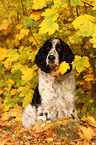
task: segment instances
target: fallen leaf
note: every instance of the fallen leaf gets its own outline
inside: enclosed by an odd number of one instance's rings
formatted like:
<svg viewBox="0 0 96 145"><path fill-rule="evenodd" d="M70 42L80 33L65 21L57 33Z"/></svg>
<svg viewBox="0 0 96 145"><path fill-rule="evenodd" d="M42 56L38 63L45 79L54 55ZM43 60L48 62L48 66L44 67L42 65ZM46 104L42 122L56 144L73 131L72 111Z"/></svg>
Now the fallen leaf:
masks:
<svg viewBox="0 0 96 145"><path fill-rule="evenodd" d="M7 140L8 139L1 141L0 140L0 145L5 145L5 144Z"/></svg>
<svg viewBox="0 0 96 145"><path fill-rule="evenodd" d="M80 129L83 133L84 140L85 139L89 141L95 136L96 136L96 130L95 132L94 128L88 127L89 128L82 126L80 126ZM80 138L82 135L81 133L81 135Z"/></svg>
<svg viewBox="0 0 96 145"><path fill-rule="evenodd" d="M91 116L88 116L87 119L88 122L91 126L96 127L96 123L95 119Z"/></svg>
<svg viewBox="0 0 96 145"><path fill-rule="evenodd" d="M46 140L48 142L52 142L53 140L53 138L51 137L47 137Z"/></svg>
<svg viewBox="0 0 96 145"><path fill-rule="evenodd" d="M48 127L53 126L54 123L52 122L48 123L47 121L43 121L45 122L45 127Z"/></svg>
<svg viewBox="0 0 96 145"><path fill-rule="evenodd" d="M38 133L44 131L44 130L41 125L42 125L42 121L40 120L39 120L32 129L34 131L36 132L34 133Z"/></svg>

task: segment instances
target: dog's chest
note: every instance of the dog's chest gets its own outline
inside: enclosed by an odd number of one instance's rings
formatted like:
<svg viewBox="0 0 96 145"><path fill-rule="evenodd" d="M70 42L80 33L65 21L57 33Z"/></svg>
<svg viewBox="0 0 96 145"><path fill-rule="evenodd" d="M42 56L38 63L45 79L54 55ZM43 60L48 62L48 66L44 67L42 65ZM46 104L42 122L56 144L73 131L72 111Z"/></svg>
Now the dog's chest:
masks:
<svg viewBox="0 0 96 145"><path fill-rule="evenodd" d="M72 72L69 74L64 76L60 82L56 81L55 80L54 76L54 72L50 73L46 73L42 71L39 68L39 92L41 96L42 101L47 102L45 101L55 100L59 98L66 99L64 100L68 99L68 96L65 95L69 92L68 91L72 93L73 95L75 92L75 79L74 72ZM70 95L69 98L70 100Z"/></svg>

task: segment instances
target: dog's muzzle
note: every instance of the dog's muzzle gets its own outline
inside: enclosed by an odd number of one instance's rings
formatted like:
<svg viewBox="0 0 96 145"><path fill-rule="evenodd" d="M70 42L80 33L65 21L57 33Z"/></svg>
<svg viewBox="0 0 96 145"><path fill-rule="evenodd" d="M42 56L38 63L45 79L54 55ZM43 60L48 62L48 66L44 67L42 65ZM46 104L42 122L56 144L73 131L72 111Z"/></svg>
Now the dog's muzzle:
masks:
<svg viewBox="0 0 96 145"><path fill-rule="evenodd" d="M46 63L47 65L51 65L52 67L52 65L57 66L59 65L59 56L56 50L54 49L50 50L50 51L47 56Z"/></svg>
<svg viewBox="0 0 96 145"><path fill-rule="evenodd" d="M50 64L54 64L55 63L55 59L56 59L54 55L49 55L48 58L48 63Z"/></svg>

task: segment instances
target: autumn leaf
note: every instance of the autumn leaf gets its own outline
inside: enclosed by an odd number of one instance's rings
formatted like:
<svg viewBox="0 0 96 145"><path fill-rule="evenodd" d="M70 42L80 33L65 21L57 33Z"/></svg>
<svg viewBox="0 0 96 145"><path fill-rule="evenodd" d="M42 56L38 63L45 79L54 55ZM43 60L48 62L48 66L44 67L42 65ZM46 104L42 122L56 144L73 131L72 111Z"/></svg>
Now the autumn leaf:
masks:
<svg viewBox="0 0 96 145"><path fill-rule="evenodd" d="M0 61L5 60L3 59L7 58L8 54L9 54L10 50L8 50L5 48L0 47Z"/></svg>
<svg viewBox="0 0 96 145"><path fill-rule="evenodd" d="M92 26L94 24L91 22L96 22L96 18L93 16L85 14L86 15L82 15L76 18L72 23L75 29L79 29L80 28L84 25L85 26L89 24L89 26Z"/></svg>
<svg viewBox="0 0 96 145"><path fill-rule="evenodd" d="M95 29L94 28L94 23L96 22L96 18L93 16L85 14L86 15L82 15L76 18L72 23L75 29L78 30L76 34L82 36L80 35L87 36L93 35Z"/></svg>
<svg viewBox="0 0 96 145"><path fill-rule="evenodd" d="M44 121L45 125L44 128L48 127L53 126L53 122L48 123L47 121Z"/></svg>
<svg viewBox="0 0 96 145"><path fill-rule="evenodd" d="M46 34L48 31L49 36L50 35L54 34L57 29L58 32L59 28L59 25L55 22L53 20L45 19L43 21L39 26L40 26L39 33L40 34Z"/></svg>
<svg viewBox="0 0 96 145"><path fill-rule="evenodd" d="M64 61L60 64L59 69L55 72L55 76L56 75L60 73L63 75L69 68L70 70L70 68L69 64Z"/></svg>
<svg viewBox="0 0 96 145"><path fill-rule="evenodd" d="M41 125L42 125L42 121L40 119L38 122L36 122L35 126L31 129L34 131L36 132L34 133L38 133L44 131L44 130Z"/></svg>
<svg viewBox="0 0 96 145"><path fill-rule="evenodd" d="M35 21L30 19L29 17L24 17L25 21L24 22L24 27L25 29L29 27L32 27L35 23Z"/></svg>
<svg viewBox="0 0 96 145"><path fill-rule="evenodd" d="M53 8L51 9L49 8L45 10L41 15L45 17L45 19L47 19L51 20L56 21L59 16L58 11L57 9Z"/></svg>
<svg viewBox="0 0 96 145"><path fill-rule="evenodd" d="M86 56L83 57L79 56L78 57L76 54L75 59L72 63L73 64L73 68L76 68L77 72L80 73L85 69L83 68L87 68L90 67L89 60L90 59Z"/></svg>
<svg viewBox="0 0 96 145"><path fill-rule="evenodd" d="M81 120L86 121L87 119L88 118L84 115L81 119ZM82 113L84 111L82 107ZM87 109L87 108L86 107L86 109Z"/></svg>
<svg viewBox="0 0 96 145"><path fill-rule="evenodd" d="M27 8L32 8L32 5L35 4L31 1L28 1L27 6Z"/></svg>
<svg viewBox="0 0 96 145"><path fill-rule="evenodd" d="M16 38L20 40L25 36L28 36L29 32L29 30L27 29L21 29L20 32L20 34L18 34L17 33Z"/></svg>
<svg viewBox="0 0 96 145"><path fill-rule="evenodd" d="M80 125L80 130L82 131L83 135L83 139L87 139L89 142L95 135L96 137L96 130L95 132L94 128L88 127L88 128Z"/></svg>
<svg viewBox="0 0 96 145"><path fill-rule="evenodd" d="M94 78L94 76L90 74L89 74L85 76L84 77L85 81L92 81Z"/></svg>
<svg viewBox="0 0 96 145"><path fill-rule="evenodd" d="M93 0L93 6L92 10L96 10L96 4L95 0Z"/></svg>
<svg viewBox="0 0 96 145"><path fill-rule="evenodd" d="M83 5L83 3L79 0L71 0L70 3L71 4L75 7L78 5Z"/></svg>
<svg viewBox="0 0 96 145"><path fill-rule="evenodd" d="M19 24L17 25L16 26L17 31L18 30L22 28L23 26L23 24Z"/></svg>
<svg viewBox="0 0 96 145"><path fill-rule="evenodd" d="M87 116L87 120L90 125L94 127L96 127L96 123L95 119L91 116Z"/></svg>
<svg viewBox="0 0 96 145"><path fill-rule="evenodd" d="M36 21L40 19L41 17L41 12L34 12L36 13L32 13L30 16L30 19L32 19Z"/></svg>
<svg viewBox="0 0 96 145"><path fill-rule="evenodd" d="M9 19L5 19L1 22L3 23L0 25L0 30L7 29L7 28L11 22L11 20Z"/></svg>
<svg viewBox="0 0 96 145"><path fill-rule="evenodd" d="M33 3L32 8L32 9L39 10L37 9L41 9L47 6L46 3L46 1L44 0L33 0L34 5Z"/></svg>

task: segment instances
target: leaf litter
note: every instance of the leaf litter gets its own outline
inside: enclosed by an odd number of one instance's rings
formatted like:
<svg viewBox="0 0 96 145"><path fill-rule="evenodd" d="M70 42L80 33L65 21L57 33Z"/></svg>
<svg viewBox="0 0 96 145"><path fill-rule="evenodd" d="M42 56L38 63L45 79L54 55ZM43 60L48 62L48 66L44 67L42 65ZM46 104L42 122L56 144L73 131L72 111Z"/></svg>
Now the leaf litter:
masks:
<svg viewBox="0 0 96 145"><path fill-rule="evenodd" d="M34 127L33 126L31 130L25 130L22 126L21 122L18 121L11 117L9 120L4 120L3 116L2 118L1 116L0 123L0 145L22 145L34 145L32 144L40 145L44 144L45 145L59 145L57 144L64 145L73 145L71 144L81 145L86 143L86 145L96 144L96 122L92 116L88 116L86 122L80 121L78 123L75 121L70 117L66 117L62 119L59 119L59 117L55 123L51 122L49 123L45 122L45 125L43 129L41 125L42 123L42 121L41 120L36 123Z"/></svg>

